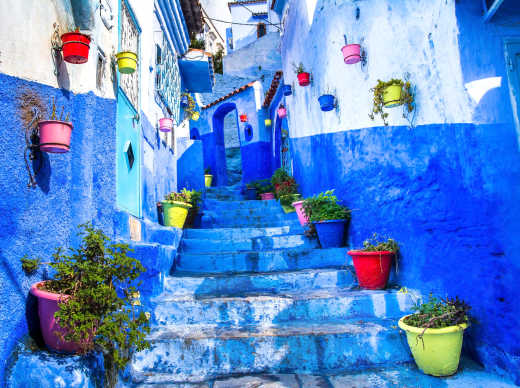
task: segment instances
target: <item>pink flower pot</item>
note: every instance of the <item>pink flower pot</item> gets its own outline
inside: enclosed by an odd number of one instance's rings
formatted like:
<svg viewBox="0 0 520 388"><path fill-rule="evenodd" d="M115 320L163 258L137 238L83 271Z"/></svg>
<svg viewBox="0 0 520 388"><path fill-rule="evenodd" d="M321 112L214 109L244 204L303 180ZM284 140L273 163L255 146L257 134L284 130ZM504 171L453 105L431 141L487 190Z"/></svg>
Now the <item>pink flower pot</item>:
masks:
<svg viewBox="0 0 520 388"><path fill-rule="evenodd" d="M303 208L303 203L304 201L293 202L292 204L296 211L298 218L299 221L302 227L309 223L308 217L306 215Z"/></svg>
<svg viewBox="0 0 520 388"><path fill-rule="evenodd" d="M345 64L353 64L357 63L361 61L361 46L358 44L350 44L343 46L341 50L343 54Z"/></svg>
<svg viewBox="0 0 520 388"><path fill-rule="evenodd" d="M80 348L78 343L62 341L56 333L57 332L64 334L67 332L64 329L60 327L55 318L55 314L59 309L59 303L61 303L67 299L68 295L52 293L38 288L46 282L40 282L32 285L30 292L33 295L38 299L38 312L41 330L45 344L52 350L74 353L79 352Z"/></svg>
<svg viewBox="0 0 520 388"><path fill-rule="evenodd" d="M162 118L160 119L159 120L159 130L163 132L169 132L172 130L173 126L173 120L170 118Z"/></svg>
<svg viewBox="0 0 520 388"><path fill-rule="evenodd" d="M54 153L65 153L69 151L71 134L73 128L72 123L68 122L52 120L38 122L40 141L40 150L45 152Z"/></svg>
<svg viewBox="0 0 520 388"><path fill-rule="evenodd" d="M278 111L278 117L280 118L284 118L288 115L287 114L286 108L279 108Z"/></svg>
<svg viewBox="0 0 520 388"><path fill-rule="evenodd" d="M260 194L261 199L264 200L271 200L275 199L275 197L273 193L271 192L267 193Z"/></svg>

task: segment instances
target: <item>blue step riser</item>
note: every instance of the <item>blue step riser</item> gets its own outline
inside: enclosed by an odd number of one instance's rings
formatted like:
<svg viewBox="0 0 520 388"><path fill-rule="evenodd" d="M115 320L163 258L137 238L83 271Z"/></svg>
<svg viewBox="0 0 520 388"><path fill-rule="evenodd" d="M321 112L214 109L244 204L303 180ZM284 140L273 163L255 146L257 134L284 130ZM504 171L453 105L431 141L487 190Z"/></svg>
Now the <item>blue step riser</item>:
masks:
<svg viewBox="0 0 520 388"><path fill-rule="evenodd" d="M280 324L301 321L316 323L323 322L340 322L348 319L372 317L397 319L410 312L411 305L404 298L400 299L395 294L375 293L369 296L358 297L340 296L323 299L311 299L293 300L289 298L267 298L218 299L207 301L164 302L155 307L154 318L156 323L162 325L193 324L193 323L214 324L221 326L239 326L255 324L261 325Z"/></svg>
<svg viewBox="0 0 520 388"><path fill-rule="evenodd" d="M318 248L319 245L316 239L309 239L301 235L295 235L291 236L261 237L244 240L218 240L196 239L183 239L181 242L181 251L186 252L221 252L244 251L256 251L289 248Z"/></svg>
<svg viewBox="0 0 520 388"><path fill-rule="evenodd" d="M262 217L262 219L268 220L271 218L275 218L291 220L297 220L297 216L295 212L289 213L285 213L279 205L275 207L255 208L244 208L236 207L233 209L226 208L220 209L204 209L204 213L207 215L210 215L215 218L223 218L246 217Z"/></svg>
<svg viewBox="0 0 520 388"><path fill-rule="evenodd" d="M276 236L293 234L297 234L302 231L299 225L295 227L286 226L269 228L226 228L204 229L186 229L184 232L184 238L189 239L208 239L229 240L253 238L268 236Z"/></svg>
<svg viewBox="0 0 520 388"><path fill-rule="evenodd" d="M346 253L348 249L344 248L335 248L333 249L319 249L300 252L295 250L241 253L229 254L208 254L204 255L190 254L183 253L178 255L176 259L176 271L180 271L189 273L212 274L226 273L261 272L292 271L309 269L330 268L339 268L352 264L350 256Z"/></svg>
<svg viewBox="0 0 520 388"><path fill-rule="evenodd" d="M208 209L222 210L251 209L256 209L261 210L268 209L277 210L281 208L278 202L274 200L266 201L255 200L249 201L222 201L211 199L206 199L203 204L203 208Z"/></svg>
<svg viewBox="0 0 520 388"><path fill-rule="evenodd" d="M240 275L220 277L168 277L165 283L164 290L170 297L185 296L203 297L216 296L232 296L249 295L262 293L275 294L282 292L311 290L324 290L334 288L349 288L357 283L352 269L345 270L326 270L295 272L287 272L264 274L252 276L246 275Z"/></svg>
<svg viewBox="0 0 520 388"><path fill-rule="evenodd" d="M374 367L384 364L401 363L411 361L405 338L400 336L397 329L386 329L368 328L355 334L346 334L257 337L226 339L211 338L207 339L175 339L163 342L153 343L151 349L140 353L135 356L132 373L134 382L155 383L194 381L203 381L211 377L226 376L233 374L276 373L311 373L322 374L347 372Z"/></svg>
<svg viewBox="0 0 520 388"><path fill-rule="evenodd" d="M299 224L298 221L286 220L280 220L274 219L267 221L260 221L253 218L224 219L212 219L210 220L203 217L201 225L201 228L241 228L248 227L252 228L269 227L274 227L289 226L297 228Z"/></svg>

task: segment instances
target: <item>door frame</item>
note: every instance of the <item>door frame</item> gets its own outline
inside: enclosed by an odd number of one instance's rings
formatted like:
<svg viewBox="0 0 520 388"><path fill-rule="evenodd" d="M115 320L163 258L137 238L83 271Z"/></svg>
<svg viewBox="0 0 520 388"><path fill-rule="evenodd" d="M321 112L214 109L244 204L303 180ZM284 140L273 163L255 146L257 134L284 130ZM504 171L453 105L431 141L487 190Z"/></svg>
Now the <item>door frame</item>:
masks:
<svg viewBox="0 0 520 388"><path fill-rule="evenodd" d="M504 38L504 52L506 64L506 72L507 76L512 110L514 120L517 132L517 136L520 141L520 60L517 64L514 57L517 53L520 54L520 37Z"/></svg>

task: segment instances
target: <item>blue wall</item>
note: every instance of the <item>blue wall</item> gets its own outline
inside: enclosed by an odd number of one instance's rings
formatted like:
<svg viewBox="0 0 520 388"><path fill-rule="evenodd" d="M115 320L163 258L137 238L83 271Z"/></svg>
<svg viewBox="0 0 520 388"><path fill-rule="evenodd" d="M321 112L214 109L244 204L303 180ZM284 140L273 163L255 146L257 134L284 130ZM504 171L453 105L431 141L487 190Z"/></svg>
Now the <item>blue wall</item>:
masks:
<svg viewBox="0 0 520 388"><path fill-rule="evenodd" d="M178 190L182 190L182 188L186 188L190 190L194 190L203 191L205 186L204 177L204 163L203 156L202 141L198 140L181 139L183 140L178 142L179 147L178 152L180 156L177 161L177 167L178 175L177 179L178 183Z"/></svg>
<svg viewBox="0 0 520 388"><path fill-rule="evenodd" d="M115 101L97 97L93 93L78 95L62 90L0 74L0 119L2 126L0 133L0 189L2 193L0 201L0 279L2 293L0 307L0 362L2 366L17 342L28 330L26 318L26 298L31 284L43 278L41 272L28 278L22 272L19 259L23 256L49 258L57 246L76 244L76 225L91 220L109 234L114 235L113 219L115 202ZM65 154L44 154L44 166L38 177L38 187L34 189L27 188L28 176L24 165L23 154L25 145L24 131L17 107L17 94L24 90L29 90L39 95L45 106L55 97L58 105L70 112L74 127L72 135L70 152ZM0 383L4 377L4 368L0 367Z"/></svg>

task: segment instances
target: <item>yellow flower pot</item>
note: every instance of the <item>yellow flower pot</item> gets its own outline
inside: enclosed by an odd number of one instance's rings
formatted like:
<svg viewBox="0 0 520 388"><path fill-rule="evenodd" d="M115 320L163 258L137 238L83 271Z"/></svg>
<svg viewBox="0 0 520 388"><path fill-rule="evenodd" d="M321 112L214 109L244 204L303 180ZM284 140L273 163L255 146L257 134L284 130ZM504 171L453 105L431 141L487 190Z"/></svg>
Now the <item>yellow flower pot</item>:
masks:
<svg viewBox="0 0 520 388"><path fill-rule="evenodd" d="M200 113L196 111L192 113L191 118L194 121L198 121L199 117L200 117Z"/></svg>
<svg viewBox="0 0 520 388"><path fill-rule="evenodd" d="M206 174L204 175L205 179L205 187L211 187L213 177L214 176L210 174Z"/></svg>
<svg viewBox="0 0 520 388"><path fill-rule="evenodd" d="M436 376L450 376L457 372L463 340L463 332L469 325L463 324L436 329L432 328L424 329L407 325L404 321L408 315L399 320L398 324L400 328L406 332L407 340L417 366L426 374ZM422 339L418 337L424 332Z"/></svg>
<svg viewBox="0 0 520 388"><path fill-rule="evenodd" d="M402 89L400 85L395 85L395 84L386 87L383 92L383 100L384 106L388 108L395 107L401 105L402 105L401 97L401 93Z"/></svg>
<svg viewBox="0 0 520 388"><path fill-rule="evenodd" d="M116 54L117 61L118 67L119 72L125 74L130 74L134 73L137 67L137 54L132 52L126 51L122 52Z"/></svg>
<svg viewBox="0 0 520 388"><path fill-rule="evenodd" d="M270 119L265 119L265 126L271 126L272 122Z"/></svg>
<svg viewBox="0 0 520 388"><path fill-rule="evenodd" d="M162 201L163 211L163 217L165 226L172 226L178 228L183 228L186 218L188 214L188 210L192 207L191 205L186 203L174 201Z"/></svg>

